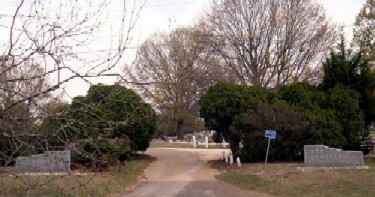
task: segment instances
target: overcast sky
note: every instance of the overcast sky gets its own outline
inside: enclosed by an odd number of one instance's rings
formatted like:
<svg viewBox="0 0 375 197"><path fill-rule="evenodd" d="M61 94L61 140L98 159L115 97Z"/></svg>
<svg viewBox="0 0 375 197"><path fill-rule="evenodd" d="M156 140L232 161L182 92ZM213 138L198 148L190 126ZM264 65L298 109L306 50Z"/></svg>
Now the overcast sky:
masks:
<svg viewBox="0 0 375 197"><path fill-rule="evenodd" d="M156 31L167 31L176 27L189 25L193 23L196 17L203 13L201 12L208 7L212 0L147 0L146 4L141 13L141 16L137 24L137 29L133 33L135 40L131 45L136 46L138 45L151 34ZM327 16L334 22L341 25L344 25L347 36L350 40L353 25L355 18L361 8L365 2L365 0L317 0L322 3L326 11ZM6 21L1 18L1 14L6 14L13 13L16 7L15 6L19 0L0 0L0 23ZM79 81L75 81L74 84L69 84L66 89L72 97L84 94L88 90L88 85L82 83L78 85ZM127 61L130 62L134 57L135 49L130 49L127 52ZM112 0L116 8L116 3L123 0ZM113 12L122 10L114 8ZM120 64L116 70L119 71L121 66ZM137 3L142 0L136 0ZM104 82L109 79L105 79Z"/></svg>
<svg viewBox="0 0 375 197"><path fill-rule="evenodd" d="M140 23L142 30L142 37L145 37L156 30L167 30L176 26L192 24L195 18L201 14L201 11L209 5L212 0L148 0L145 8L143 11ZM365 0L317 0L322 3L326 11L327 16L336 23L344 25L346 29L351 31L355 18L361 8L365 2Z"/></svg>

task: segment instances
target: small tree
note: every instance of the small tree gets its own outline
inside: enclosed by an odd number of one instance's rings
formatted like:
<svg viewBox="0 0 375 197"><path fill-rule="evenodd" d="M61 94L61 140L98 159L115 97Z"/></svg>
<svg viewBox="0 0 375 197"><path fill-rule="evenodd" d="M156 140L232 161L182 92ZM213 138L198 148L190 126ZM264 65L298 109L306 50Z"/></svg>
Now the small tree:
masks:
<svg viewBox="0 0 375 197"><path fill-rule="evenodd" d="M104 136L110 138L119 138L125 136L130 138L132 150L137 151L143 151L147 149L156 128L156 114L149 104L145 103L134 91L119 85L95 85L90 88L86 97L78 97L74 99L69 111L69 113L73 112L72 117L72 123L78 125L74 128L82 128L76 137L77 138L87 138L91 137L96 138L100 136Z"/></svg>
<svg viewBox="0 0 375 197"><path fill-rule="evenodd" d="M368 125L375 120L375 73L371 70L370 66L365 58L363 58L362 53L358 53L352 54L347 51L344 44L344 40L342 39L338 52L332 52L330 58L327 59L323 66L324 71L324 75L323 80L320 86L324 90L329 90L340 84L345 87L356 91L360 94L359 97L359 106L364 112L364 116L366 125Z"/></svg>
<svg viewBox="0 0 375 197"><path fill-rule="evenodd" d="M43 130L48 130L53 137L49 139L51 143L62 141L75 144L75 150L73 154L73 161L78 163L85 164L89 163L93 169L101 165L98 161L110 162L127 159L131 151L144 151L149 147L149 143L156 129L156 114L149 104L145 103L134 91L119 85L99 85L91 86L86 96L77 97L73 99L72 104L57 106L54 116L45 120L42 125Z"/></svg>
<svg viewBox="0 0 375 197"><path fill-rule="evenodd" d="M337 121L341 124L342 128L342 135L345 137L346 141L344 148L350 150L359 150L360 141L358 137L367 135L369 134L364 132L365 126L364 116L363 112L360 107L360 94L356 91L339 84L334 87L330 92L329 98L330 108L334 110Z"/></svg>
<svg viewBox="0 0 375 197"><path fill-rule="evenodd" d="M260 87L251 87L244 85L238 85L231 83L220 82L210 87L206 93L202 97L200 101L200 107L201 105L200 113L205 122L205 126L208 128L216 131L218 135L224 137L225 140L229 142L232 152L236 157L239 153L239 144L242 139L243 131L233 127L233 123L236 118L242 114L253 112L260 103L266 102L271 98L272 94L265 89Z"/></svg>
<svg viewBox="0 0 375 197"><path fill-rule="evenodd" d="M303 151L304 139L304 132L307 125L300 115L299 111L294 107L290 107L287 105L281 103L277 104L263 103L252 113L244 114L236 119L234 126L235 127L240 130L244 130L245 134L243 141L244 148L241 151L241 155L244 160L251 161L264 159L267 147L267 138L264 137L265 130L269 129L273 129L277 131L277 140L274 141L270 153L273 160L292 160L295 156Z"/></svg>
<svg viewBox="0 0 375 197"><path fill-rule="evenodd" d="M337 119L335 115L335 110L330 107L329 97L326 92L319 90L318 87L305 83L298 83L282 87L278 93L277 96L279 100L285 101L291 106L297 107L304 122L306 122L306 129L304 134L300 140L302 140L308 144L323 144L339 148L343 148L346 144L346 140L342 132L342 127L340 123Z"/></svg>

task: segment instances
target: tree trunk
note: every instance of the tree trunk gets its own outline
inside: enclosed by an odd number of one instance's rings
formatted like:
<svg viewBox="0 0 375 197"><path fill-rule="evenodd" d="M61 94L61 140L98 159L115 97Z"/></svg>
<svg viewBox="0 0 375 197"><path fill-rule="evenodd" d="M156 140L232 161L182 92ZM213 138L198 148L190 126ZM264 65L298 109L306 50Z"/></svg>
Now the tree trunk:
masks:
<svg viewBox="0 0 375 197"><path fill-rule="evenodd" d="M184 121L180 119L176 121L176 134L178 138L178 139L182 140L183 138L184 133L183 131L183 127Z"/></svg>

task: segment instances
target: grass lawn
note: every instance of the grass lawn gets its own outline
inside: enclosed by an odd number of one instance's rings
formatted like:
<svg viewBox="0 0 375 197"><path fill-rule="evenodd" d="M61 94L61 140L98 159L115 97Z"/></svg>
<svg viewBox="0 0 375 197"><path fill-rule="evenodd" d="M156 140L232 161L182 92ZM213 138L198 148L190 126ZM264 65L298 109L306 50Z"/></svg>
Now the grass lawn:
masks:
<svg viewBox="0 0 375 197"><path fill-rule="evenodd" d="M96 196L110 196L115 193L122 192L132 185L136 183L139 175L142 174L144 169L151 163L153 159L145 156L129 161L128 164L110 168L107 172L102 172L88 173L84 175L47 176L21 176L17 177L13 176L9 176L6 174L0 174L0 196L27 196L28 192L30 196Z"/></svg>
<svg viewBox="0 0 375 197"><path fill-rule="evenodd" d="M154 141L150 143L150 147L153 148L193 148L193 147L192 143L179 143L175 142L173 143L157 141ZM224 149L222 145L209 145L208 148L211 149ZM205 146L203 145L197 145L197 148L200 149L205 149ZM229 147L228 145L227 148Z"/></svg>
<svg viewBox="0 0 375 197"><path fill-rule="evenodd" d="M275 163L267 164L266 170L264 170L264 163L257 163L245 164L241 170L236 167L229 167L217 161L212 162L212 166L219 169L222 173L216 178L249 190L253 190L277 196L297 197L304 196L330 197L355 196L375 196L375 161L366 160L366 164L370 168L367 170L341 169L332 170L324 169L301 172L296 169L296 167L303 166L303 163Z"/></svg>

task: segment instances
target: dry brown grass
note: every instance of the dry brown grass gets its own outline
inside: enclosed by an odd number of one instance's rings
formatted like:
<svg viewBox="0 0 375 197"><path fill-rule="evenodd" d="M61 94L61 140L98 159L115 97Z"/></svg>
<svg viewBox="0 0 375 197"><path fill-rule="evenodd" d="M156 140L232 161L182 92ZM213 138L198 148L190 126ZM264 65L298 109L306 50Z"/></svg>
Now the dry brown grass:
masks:
<svg viewBox="0 0 375 197"><path fill-rule="evenodd" d="M321 197L328 196L374 196L375 192L375 162L368 160L366 162L370 169L355 170L357 169L322 169L302 172L296 169L300 166L303 166L303 163L276 163L268 164L265 169L263 163L257 163L245 164L243 168L239 169L236 167L223 167L222 161L220 164L214 161L213 166L221 170L222 174L218 176L219 179L239 186L246 189L255 190L277 196L317 196Z"/></svg>
<svg viewBox="0 0 375 197"><path fill-rule="evenodd" d="M122 192L137 182L138 177L151 162L153 158L139 158L128 163L129 164L110 168L107 172L103 172L78 174L73 173L69 175L61 175L53 176L39 175L27 176L23 175L15 176L10 176L7 174L0 174L0 196L25 196L29 193L30 196L95 196L108 196L118 192Z"/></svg>

